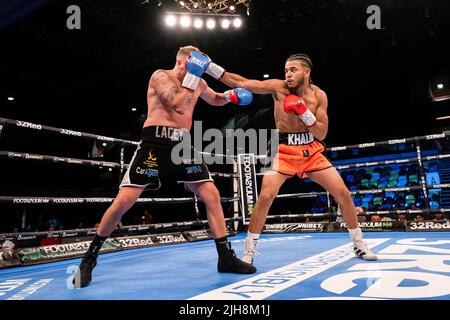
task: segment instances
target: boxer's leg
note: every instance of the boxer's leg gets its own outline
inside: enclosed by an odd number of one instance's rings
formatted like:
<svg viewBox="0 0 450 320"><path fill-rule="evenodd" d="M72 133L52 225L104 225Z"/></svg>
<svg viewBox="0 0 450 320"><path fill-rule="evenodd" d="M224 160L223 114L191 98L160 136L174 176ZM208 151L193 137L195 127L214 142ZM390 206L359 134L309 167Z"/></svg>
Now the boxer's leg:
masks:
<svg viewBox="0 0 450 320"><path fill-rule="evenodd" d="M255 249L256 245L265 223L269 209L278 193L280 188L287 179L292 177L275 171L268 171L263 177L261 191L252 212L242 260L248 263L253 263L253 257L256 253Z"/></svg>
<svg viewBox="0 0 450 320"><path fill-rule="evenodd" d="M218 271L243 274L248 274L256 272L256 268L255 267L240 260L236 257L234 252L231 248L231 245L227 238L226 228L223 211L220 201L220 195L215 185L210 181L204 181L202 182L186 182L186 187L202 199L206 207L209 226L213 234L219 258L218 261Z"/></svg>
<svg viewBox="0 0 450 320"><path fill-rule="evenodd" d="M352 198L340 175L334 167L330 167L330 168L313 172L307 172L306 175L313 181L320 185L332 195L338 204L342 213L342 215L346 223L352 240L354 245L355 254L365 260L376 260L377 256L367 248L362 238L362 232L358 225L357 214Z"/></svg>
<svg viewBox="0 0 450 320"><path fill-rule="evenodd" d="M122 216L133 206L142 193L144 189L143 187L127 187L123 186L120 190L115 199L111 205L106 211L101 220L100 225L97 230L97 234L98 236L107 238L114 231L121 220Z"/></svg>
<svg viewBox="0 0 450 320"><path fill-rule="evenodd" d="M144 189L143 187L122 187L112 204L106 211L102 218L102 219L95 235L87 251L84 256L80 265L73 279L73 283L76 288L80 288L88 286L92 279L92 272L97 263L97 256L104 242L115 229L120 221L122 216L127 212L140 196Z"/></svg>

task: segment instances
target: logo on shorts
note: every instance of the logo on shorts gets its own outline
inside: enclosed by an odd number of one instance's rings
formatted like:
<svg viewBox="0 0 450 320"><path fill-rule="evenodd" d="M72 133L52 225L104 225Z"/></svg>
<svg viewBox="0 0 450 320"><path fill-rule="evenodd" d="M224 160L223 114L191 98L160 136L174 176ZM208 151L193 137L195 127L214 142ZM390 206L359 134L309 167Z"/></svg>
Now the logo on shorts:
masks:
<svg viewBox="0 0 450 320"><path fill-rule="evenodd" d="M303 154L303 157L309 157L309 151L307 150L302 150Z"/></svg>
<svg viewBox="0 0 450 320"><path fill-rule="evenodd" d="M194 166L190 166L185 168L187 172L187 174L191 174L200 173L203 171L201 166L200 165L196 165Z"/></svg>
<svg viewBox="0 0 450 320"><path fill-rule="evenodd" d="M139 167L136 168L136 173L138 174L145 175L149 177L158 177L159 173L159 171L154 169L148 169L150 168L144 169L143 169Z"/></svg>
<svg viewBox="0 0 450 320"><path fill-rule="evenodd" d="M148 158L143 162L146 166L150 168L157 167L158 165L156 161L157 161L157 157L153 155L153 150L150 150Z"/></svg>

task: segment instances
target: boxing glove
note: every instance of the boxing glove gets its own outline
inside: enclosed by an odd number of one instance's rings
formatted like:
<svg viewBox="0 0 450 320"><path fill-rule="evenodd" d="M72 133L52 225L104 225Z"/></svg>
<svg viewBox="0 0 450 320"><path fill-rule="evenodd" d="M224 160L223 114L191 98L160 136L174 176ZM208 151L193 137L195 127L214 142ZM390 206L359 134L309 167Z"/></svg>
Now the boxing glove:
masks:
<svg viewBox="0 0 450 320"><path fill-rule="evenodd" d="M224 97L227 102L239 105L247 105L251 103L253 98L253 96L251 92L243 88L236 88L234 89L225 91L224 93Z"/></svg>
<svg viewBox="0 0 450 320"><path fill-rule="evenodd" d="M304 122L307 127L309 127L313 126L316 122L317 121L315 115L307 108L306 104L302 98L295 95L289 95L285 98L284 105L284 110L287 114L288 113L292 111L298 115L300 119Z"/></svg>
<svg viewBox="0 0 450 320"><path fill-rule="evenodd" d="M187 73L183 81L183 86L194 90L196 89L201 78L205 72L213 77L218 80L223 74L225 69L212 62L210 58L200 53L195 51L191 51L191 53L186 57L185 66Z"/></svg>

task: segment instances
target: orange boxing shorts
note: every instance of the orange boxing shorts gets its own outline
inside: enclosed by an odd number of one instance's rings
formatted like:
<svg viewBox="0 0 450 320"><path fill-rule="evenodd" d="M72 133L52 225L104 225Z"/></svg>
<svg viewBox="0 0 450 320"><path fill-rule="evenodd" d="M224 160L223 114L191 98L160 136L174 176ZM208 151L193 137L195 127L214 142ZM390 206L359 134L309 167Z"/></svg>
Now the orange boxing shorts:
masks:
<svg viewBox="0 0 450 320"><path fill-rule="evenodd" d="M279 140L278 150L273 150L275 146L273 142L268 155L269 162L266 166L266 170L276 171L283 174L292 176L296 174L301 178L305 178L305 173L323 170L333 166L329 159L324 154L326 147L322 142L315 140L313 136L310 132L289 133L278 132Z"/></svg>

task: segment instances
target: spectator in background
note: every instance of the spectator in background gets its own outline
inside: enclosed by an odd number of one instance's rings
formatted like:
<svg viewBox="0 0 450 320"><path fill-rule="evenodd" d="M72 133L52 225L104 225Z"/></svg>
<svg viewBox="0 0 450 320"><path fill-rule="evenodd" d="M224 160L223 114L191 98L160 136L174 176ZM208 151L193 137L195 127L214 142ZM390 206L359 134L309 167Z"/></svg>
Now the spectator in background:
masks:
<svg viewBox="0 0 450 320"><path fill-rule="evenodd" d="M149 209L147 207L144 211L143 222L143 224L151 224L153 220L153 219L152 215Z"/></svg>
<svg viewBox="0 0 450 320"><path fill-rule="evenodd" d="M52 236L48 236L46 237L41 239L40 241L40 245L43 246L54 245L59 244L61 243L61 239L58 237ZM48 230L50 232L55 231L55 226L52 224L50 224Z"/></svg>
<svg viewBox="0 0 450 320"><path fill-rule="evenodd" d="M60 220L57 217L56 219L55 213L52 212L51 215L50 219L47 222L48 228L50 228L50 226L53 226L54 230L57 230L62 228L62 224Z"/></svg>
<svg viewBox="0 0 450 320"><path fill-rule="evenodd" d="M434 217L433 221L438 221L445 220L445 217L443 213L437 213L433 215L435 216Z"/></svg>
<svg viewBox="0 0 450 320"><path fill-rule="evenodd" d="M422 215L418 214L418 216L417 214L414 221L416 222L420 222L424 221L424 217Z"/></svg>
<svg viewBox="0 0 450 320"><path fill-rule="evenodd" d="M366 218L365 211L366 211L365 208L361 207L356 207L356 211L358 215L358 222L366 222L367 220L367 216Z"/></svg>
<svg viewBox="0 0 450 320"><path fill-rule="evenodd" d="M151 213L149 209L144 209L144 212L141 214L137 214L133 215L131 222L132 225L149 224L151 224L153 219Z"/></svg>
<svg viewBox="0 0 450 320"><path fill-rule="evenodd" d="M375 214L376 215L373 215L371 216L371 220L369 221L374 222L381 222L381 218L380 216Z"/></svg>
<svg viewBox="0 0 450 320"><path fill-rule="evenodd" d="M397 221L401 222L405 222L406 220L406 215L404 214L399 214L397 220Z"/></svg>

